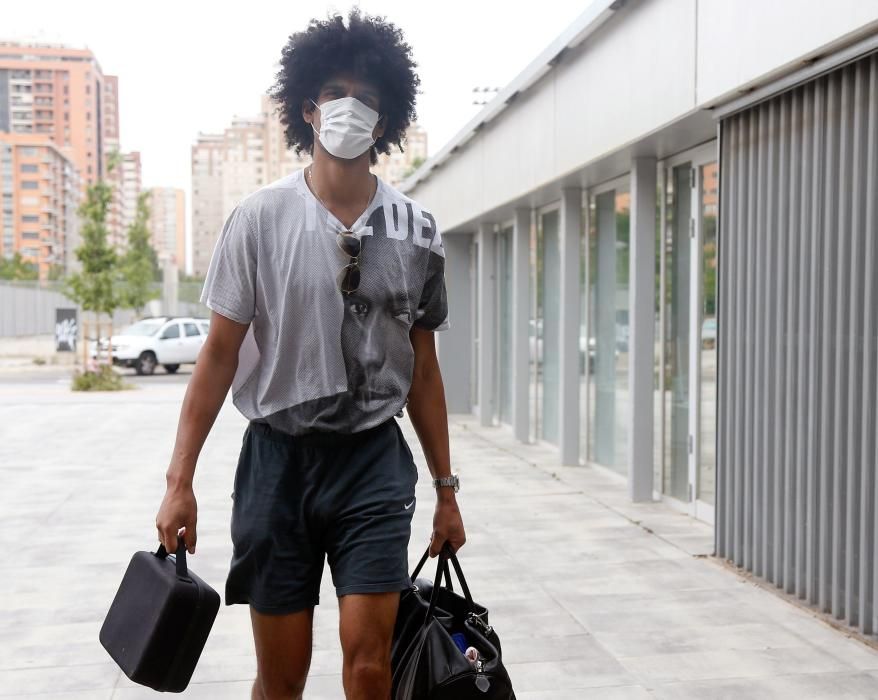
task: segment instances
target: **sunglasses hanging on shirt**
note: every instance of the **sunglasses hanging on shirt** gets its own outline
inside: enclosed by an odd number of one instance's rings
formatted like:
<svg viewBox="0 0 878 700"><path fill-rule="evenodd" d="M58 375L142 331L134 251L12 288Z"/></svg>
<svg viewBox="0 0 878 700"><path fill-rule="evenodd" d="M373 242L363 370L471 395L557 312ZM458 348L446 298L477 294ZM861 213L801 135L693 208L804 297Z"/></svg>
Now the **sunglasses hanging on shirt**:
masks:
<svg viewBox="0 0 878 700"><path fill-rule="evenodd" d="M350 262L342 270L339 276L339 284L341 291L345 294L352 294L358 289L360 282L360 273L359 258L362 246L360 239L348 230L337 234L336 241L338 246L342 252L350 258Z"/></svg>

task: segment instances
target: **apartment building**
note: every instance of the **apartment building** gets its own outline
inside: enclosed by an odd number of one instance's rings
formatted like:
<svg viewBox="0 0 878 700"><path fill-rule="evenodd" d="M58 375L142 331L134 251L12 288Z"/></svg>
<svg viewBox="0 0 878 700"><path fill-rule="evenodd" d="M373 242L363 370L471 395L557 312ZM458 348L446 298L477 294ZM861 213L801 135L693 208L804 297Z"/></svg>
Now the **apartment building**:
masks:
<svg viewBox="0 0 878 700"><path fill-rule="evenodd" d="M113 230L110 234L118 250L123 250L127 244L127 231L136 218L138 198L142 191L142 171L141 154L137 151L120 154L118 187L116 195L120 205L120 230L115 236Z"/></svg>
<svg viewBox="0 0 878 700"><path fill-rule="evenodd" d="M173 262L179 269L183 270L186 257L185 252L185 194L183 189L163 187L154 187L149 190L149 199L150 213L149 226L152 246L156 250L160 263L166 260Z"/></svg>
<svg viewBox="0 0 878 700"><path fill-rule="evenodd" d="M215 242L221 229L225 214L223 199L223 181L224 135L200 133L191 149L192 177L191 252L191 270L194 275L204 275L207 271Z"/></svg>
<svg viewBox="0 0 878 700"><path fill-rule="evenodd" d="M78 171L71 159L44 135L0 132L0 236L0 255L9 259L18 251L26 262L36 264L40 279L47 279L53 266L68 267L72 265L73 247L69 244L77 239L78 225L77 209L80 199L80 181Z"/></svg>
<svg viewBox="0 0 878 700"><path fill-rule="evenodd" d="M105 173L107 149L106 138L118 145L118 83L114 77L104 75L96 58L90 49L48 44L0 41L0 132L48 135L58 148L70 152L70 158L81 174L83 186L91 184ZM111 103L108 110L106 103L108 97Z"/></svg>
<svg viewBox="0 0 878 700"><path fill-rule="evenodd" d="M392 186L397 187L422 163L427 159L428 152L427 133L418 123L412 123L407 130L403 152L394 147L389 154L379 154L378 163L372 167L372 172Z"/></svg>
<svg viewBox="0 0 878 700"><path fill-rule="evenodd" d="M84 195L85 188L100 178L106 178L115 190L120 183L121 173L107 176L107 158L119 145L118 82L117 77L104 75L96 58L89 49L35 42L0 41L0 134L25 135L43 138L71 163L78 176L79 196ZM124 237L120 198L114 197L108 213L107 223L111 241L118 242ZM56 251L57 259L73 261L72 250L79 245L75 226L67 238L58 244L70 249ZM47 247L25 245L21 251L24 257L44 269L53 262L31 257L33 252L48 251ZM11 255L13 251L6 249L3 254Z"/></svg>

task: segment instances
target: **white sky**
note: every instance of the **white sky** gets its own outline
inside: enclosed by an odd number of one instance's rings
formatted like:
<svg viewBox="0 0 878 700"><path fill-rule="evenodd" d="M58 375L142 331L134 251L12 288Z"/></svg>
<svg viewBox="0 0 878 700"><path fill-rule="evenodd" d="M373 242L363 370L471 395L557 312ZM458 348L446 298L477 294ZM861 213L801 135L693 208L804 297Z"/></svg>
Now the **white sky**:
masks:
<svg viewBox="0 0 878 700"><path fill-rule="evenodd" d="M403 30L418 64L422 92L418 104L419 121L427 131L430 155L436 152L480 109L471 105L473 86L503 87L590 4L590 0L548 0L521 4L491 0L450 0L434 1L366 0L339 3L254 0L207 2L203 0L132 2L116 0L42 0L38 2L5 2L0 38L32 38L87 46L93 50L105 73L119 75L121 149L141 151L144 186L172 186L190 189L190 147L199 131L218 131L227 126L234 115L257 115L260 95L272 84L282 48L290 34L304 28L311 17L325 17L330 10L345 13L354 3L370 14L383 14Z"/></svg>

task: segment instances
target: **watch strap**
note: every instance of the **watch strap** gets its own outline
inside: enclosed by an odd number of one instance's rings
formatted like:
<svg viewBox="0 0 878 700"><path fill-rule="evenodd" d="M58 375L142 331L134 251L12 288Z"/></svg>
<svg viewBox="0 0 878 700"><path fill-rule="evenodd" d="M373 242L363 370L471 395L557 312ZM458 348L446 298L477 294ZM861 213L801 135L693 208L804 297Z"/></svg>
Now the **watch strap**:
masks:
<svg viewBox="0 0 878 700"><path fill-rule="evenodd" d="M459 478L457 474L453 474L446 477L432 479L434 488L445 487L453 487L456 493L459 489Z"/></svg>

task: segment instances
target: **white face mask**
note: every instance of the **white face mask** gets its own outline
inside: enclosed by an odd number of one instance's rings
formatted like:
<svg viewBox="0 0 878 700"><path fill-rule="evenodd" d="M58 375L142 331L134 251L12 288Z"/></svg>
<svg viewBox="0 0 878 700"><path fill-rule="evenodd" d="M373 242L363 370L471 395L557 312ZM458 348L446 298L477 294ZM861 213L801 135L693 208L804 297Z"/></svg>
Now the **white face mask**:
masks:
<svg viewBox="0 0 878 700"><path fill-rule="evenodd" d="M371 135L381 115L354 97L344 97L328 101L319 106L312 99L311 102L321 111L321 127L319 133L312 123L312 129L318 134L320 142L329 153L339 158L352 159L362 155L376 142Z"/></svg>

